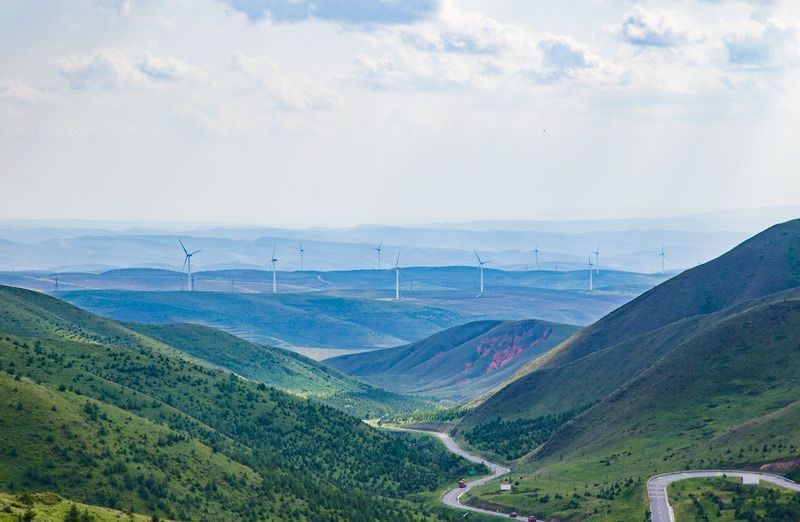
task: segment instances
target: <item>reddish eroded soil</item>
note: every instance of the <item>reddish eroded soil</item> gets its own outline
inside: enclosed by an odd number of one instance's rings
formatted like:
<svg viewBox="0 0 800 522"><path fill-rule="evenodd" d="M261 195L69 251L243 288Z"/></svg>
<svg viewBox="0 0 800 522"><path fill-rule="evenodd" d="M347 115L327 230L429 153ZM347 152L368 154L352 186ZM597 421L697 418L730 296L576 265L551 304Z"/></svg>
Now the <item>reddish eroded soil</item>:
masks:
<svg viewBox="0 0 800 522"><path fill-rule="evenodd" d="M760 466L759 471L781 474L796 468L800 467L800 456L787 459L767 463Z"/></svg>
<svg viewBox="0 0 800 522"><path fill-rule="evenodd" d="M553 331L547 327L539 336L527 335L509 336L505 335L495 338L485 340L475 349L481 358L491 355L492 357L484 372L488 373L508 364L528 350L547 340Z"/></svg>

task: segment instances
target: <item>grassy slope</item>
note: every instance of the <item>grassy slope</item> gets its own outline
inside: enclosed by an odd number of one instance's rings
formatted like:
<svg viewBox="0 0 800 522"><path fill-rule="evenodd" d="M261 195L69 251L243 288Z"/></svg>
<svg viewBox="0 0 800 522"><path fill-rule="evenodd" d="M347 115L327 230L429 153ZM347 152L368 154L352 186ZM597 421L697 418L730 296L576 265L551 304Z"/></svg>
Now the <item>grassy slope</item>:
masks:
<svg viewBox="0 0 800 522"><path fill-rule="evenodd" d="M724 478L694 479L677 482L669 487L670 503L674 511L676 520L712 520L720 522L759 520L792 521L800 519L800 495L782 488L766 483L756 486L742 484L741 479Z"/></svg>
<svg viewBox="0 0 800 522"><path fill-rule="evenodd" d="M615 316L608 324L598 323L589 334L595 341L612 338L616 328L632 328L634 333L620 331L621 342L589 351L587 355L568 354L572 346L588 346L583 339L564 344L564 352L507 387L503 393L489 399L461 424L461 430L499 414L526 417L600 399L599 403L558 430L541 448L522 462L515 472L524 488L539 488L542 494L549 493L548 502L534 501L532 496L507 496L501 502L520 509L536 507L553 517L601 516L603 506L617 517L642 516L645 506L642 481L657 472L688 468L750 468L797 455L800 444L800 365L800 290L780 291L796 283L798 244L798 222L790 222L746 243L744 255L734 251L724 256L726 264L715 260L713 269L700 270L711 281L705 286L693 274L689 280L702 288L693 292L679 276L675 287L681 289L678 295L699 297L705 302L725 303L730 307L711 313L679 319L696 308L698 298L684 306L671 291L663 293L679 320L660 328L635 335L646 323L645 306L652 306L657 315L664 313L664 305L654 301L631 309L631 318ZM735 272L727 263L738 266L755 252L762 252L735 285L716 280ZM483 500L497 499L490 485L476 492ZM660 325L664 320L655 316L649 325Z"/></svg>
<svg viewBox="0 0 800 522"><path fill-rule="evenodd" d="M311 397L360 417L407 412L434 407L432 403L419 398L393 393L356 380L326 366L291 351L252 343L212 328L194 324L156 325L128 324L130 328L167 344L202 360L255 381L264 383L302 396Z"/></svg>
<svg viewBox="0 0 800 522"><path fill-rule="evenodd" d="M0 488L13 491L42 490L72 491L71 499L113 507L137 506L181 519L239 519L422 520L427 517L401 498L442 485L465 473L468 466L428 440L378 432L358 420L332 409L213 369L156 340L43 295L0 286L0 374L5 398L1 440L16 440L13 448L3 444L0 465L5 474Z"/></svg>
<svg viewBox="0 0 800 522"><path fill-rule="evenodd" d="M464 401L493 387L524 364L555 346L575 332L576 327L532 320L524 321L478 321L449 329L418 342L391 349L338 357L325 362L342 371L395 391L425 394L455 401Z"/></svg>
<svg viewBox="0 0 800 522"><path fill-rule="evenodd" d="M671 345L672 341L664 342L670 336L681 336L681 328L693 329L692 318L711 313L800 285L800 220L795 220L769 229L715 260L685 272L653 289L578 333L544 356L527 365L493 391L474 403L477 408L473 417L466 419L466 426L487 419L487 414L534 416L553 412L552 407L568 409L599 400L652 362L653 343ZM600 364L604 354L598 359L580 361L586 356L622 346L618 351L626 353L626 364L634 364L635 372L628 372L628 368L610 365L603 372L595 372L591 365ZM567 370L571 374L560 383L543 386L544 381L550 381L567 367L578 362L593 378L580 381L582 391L569 400L563 398L563 387L581 377L579 368ZM655 332L672 324L672 331ZM690 321L678 327L674 326L681 320ZM640 349L644 359L638 360Z"/></svg>
<svg viewBox="0 0 800 522"><path fill-rule="evenodd" d="M42 493L24 496L14 496L0 492L0 522L19 522L26 512L33 511L35 522L63 522L72 506L76 507L81 515L87 512L93 522L148 522L152 519L148 516L78 503L71 502L53 493Z"/></svg>
<svg viewBox="0 0 800 522"><path fill-rule="evenodd" d="M402 302L380 301L309 294L282 295L208 292L136 292L110 290L73 292L64 294L65 299L81 307L114 319L143 323L198 323L217 328L257 343L330 348L390 347L429 335L441 329L464 322L458 314L439 309Z"/></svg>

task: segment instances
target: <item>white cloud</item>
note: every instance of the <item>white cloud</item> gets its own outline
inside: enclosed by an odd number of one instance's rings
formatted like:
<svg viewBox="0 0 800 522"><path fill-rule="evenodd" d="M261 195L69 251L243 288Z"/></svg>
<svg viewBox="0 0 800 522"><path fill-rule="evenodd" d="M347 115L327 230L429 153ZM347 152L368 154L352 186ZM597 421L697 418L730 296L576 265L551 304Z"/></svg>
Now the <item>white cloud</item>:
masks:
<svg viewBox="0 0 800 522"><path fill-rule="evenodd" d="M71 88L78 89L93 87L99 87L108 89L130 87L140 85L146 80L146 76L134 65L125 53L116 49L98 49L86 55L65 57L55 61L58 71L68 82Z"/></svg>
<svg viewBox="0 0 800 522"><path fill-rule="evenodd" d="M494 54L512 52L530 52L533 48L532 38L526 30L519 25L504 23L475 11L468 11L457 8L450 2L445 2L442 7L437 18L431 22L420 23L412 27L397 29L404 41L421 50L435 52L476 53Z"/></svg>
<svg viewBox="0 0 800 522"><path fill-rule="evenodd" d="M101 48L84 55L66 57L55 60L59 74L67 80L72 89L82 89L94 87L108 89L129 88L142 86L152 81L173 82L198 79L204 76L204 72L197 67L175 58L160 56L147 52L141 60L135 61L124 52L118 49L109 49Z"/></svg>
<svg viewBox="0 0 800 522"><path fill-rule="evenodd" d="M240 51L235 51L231 65L233 69L244 76L272 99L278 108L290 110L315 110L332 109L340 106L340 101L337 95L309 78L302 76L291 77L281 69L279 65L268 58L251 56L247 55Z"/></svg>
<svg viewBox="0 0 800 522"><path fill-rule="evenodd" d="M634 6L630 12L624 16L619 32L621 38L632 45L643 46L666 47L679 46L699 39L699 33L692 22L682 14L674 11L658 10L649 10L641 6Z"/></svg>
<svg viewBox="0 0 800 522"><path fill-rule="evenodd" d="M533 73L544 81L562 80L566 79L575 80L590 84L605 84L616 83L620 81L622 73L620 68L601 58L589 49L587 45L565 35L545 34L539 41L538 46L542 53L540 69Z"/></svg>
<svg viewBox="0 0 800 522"><path fill-rule="evenodd" d="M800 21L787 17L781 18L773 16L763 21L752 20L739 29L724 38L724 42L728 63L736 67L747 68L776 68L796 65L800 59Z"/></svg>
<svg viewBox="0 0 800 522"><path fill-rule="evenodd" d="M204 74L202 70L183 61L173 58L158 56L148 52L143 59L135 65L140 71L151 79L166 81L173 81L190 80L202 78Z"/></svg>
<svg viewBox="0 0 800 522"><path fill-rule="evenodd" d="M42 98L42 93L37 89L20 80L11 78L0 79L0 101L22 102L27 103L38 101Z"/></svg>

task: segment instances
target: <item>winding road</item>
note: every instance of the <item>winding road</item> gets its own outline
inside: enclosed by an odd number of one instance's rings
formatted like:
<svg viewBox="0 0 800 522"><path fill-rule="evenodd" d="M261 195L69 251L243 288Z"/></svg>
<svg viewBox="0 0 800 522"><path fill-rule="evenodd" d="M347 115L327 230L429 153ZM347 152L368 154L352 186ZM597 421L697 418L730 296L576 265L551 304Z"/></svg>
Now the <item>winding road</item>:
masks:
<svg viewBox="0 0 800 522"><path fill-rule="evenodd" d="M460 448L452 438L445 433L401 428L395 428L404 431L409 431L431 435L438 437L449 451L466 459L472 462L484 464L491 471L491 475L486 476L473 480L467 482L466 488L461 488L457 487L444 493L441 498L441 502L447 506L455 508L497 517L509 518L508 514L486 510L463 504L460 501L460 497L472 488L477 487L497 478L510 472L510 469L491 462L469 453Z"/></svg>
<svg viewBox="0 0 800 522"><path fill-rule="evenodd" d="M795 491L800 492L800 484L794 482L781 476L766 473L728 470L708 470L704 471L687 471L661 474L650 478L647 483L647 490L652 522L676 522L667 495L667 489L670 484L677 481L695 478L732 477L766 482ZM508 473L511 469L490 462L469 453L460 448L450 436L444 433L402 428L392 428L397 430L428 434L438 437L449 451L470 461L483 464L491 470L491 475L467 482L467 488L455 488L443 494L441 498L442 503L450 507L498 517L508 518L508 514L481 509L460 503L460 497L472 488L477 487Z"/></svg>
<svg viewBox="0 0 800 522"><path fill-rule="evenodd" d="M682 480L694 478L709 478L721 476L756 479L796 491L800 491L800 485L781 476L757 472L731 471L685 471L654 476L648 480L647 487L652 522L675 522L674 515L667 496L667 488L671 483Z"/></svg>

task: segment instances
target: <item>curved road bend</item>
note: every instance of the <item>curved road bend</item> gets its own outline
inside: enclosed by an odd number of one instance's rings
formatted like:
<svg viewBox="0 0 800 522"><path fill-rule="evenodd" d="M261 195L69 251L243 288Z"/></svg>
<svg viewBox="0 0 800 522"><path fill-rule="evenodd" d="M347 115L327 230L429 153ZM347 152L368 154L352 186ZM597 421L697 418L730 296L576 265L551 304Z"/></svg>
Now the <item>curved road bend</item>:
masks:
<svg viewBox="0 0 800 522"><path fill-rule="evenodd" d="M682 480L694 478L708 478L725 476L742 478L747 477L759 478L759 480L796 491L800 491L800 485L783 477L766 473L735 471L685 471L654 476L648 480L647 489L652 518L652 522L675 522L674 515L667 496L667 488L671 483Z"/></svg>
<svg viewBox="0 0 800 522"><path fill-rule="evenodd" d="M441 502L450 507L479 513L487 515L508 518L508 514L501 513L477 508L460 503L460 498L463 494L475 487L477 487L510 472L510 469L488 461L477 456L471 454L461 449L451 437L445 433L401 428L393 428L404 431L409 431L434 435L439 438L450 452L460 456L470 461L483 464L492 471L490 475L467 482L467 488L455 488L443 494L441 498Z"/></svg>

